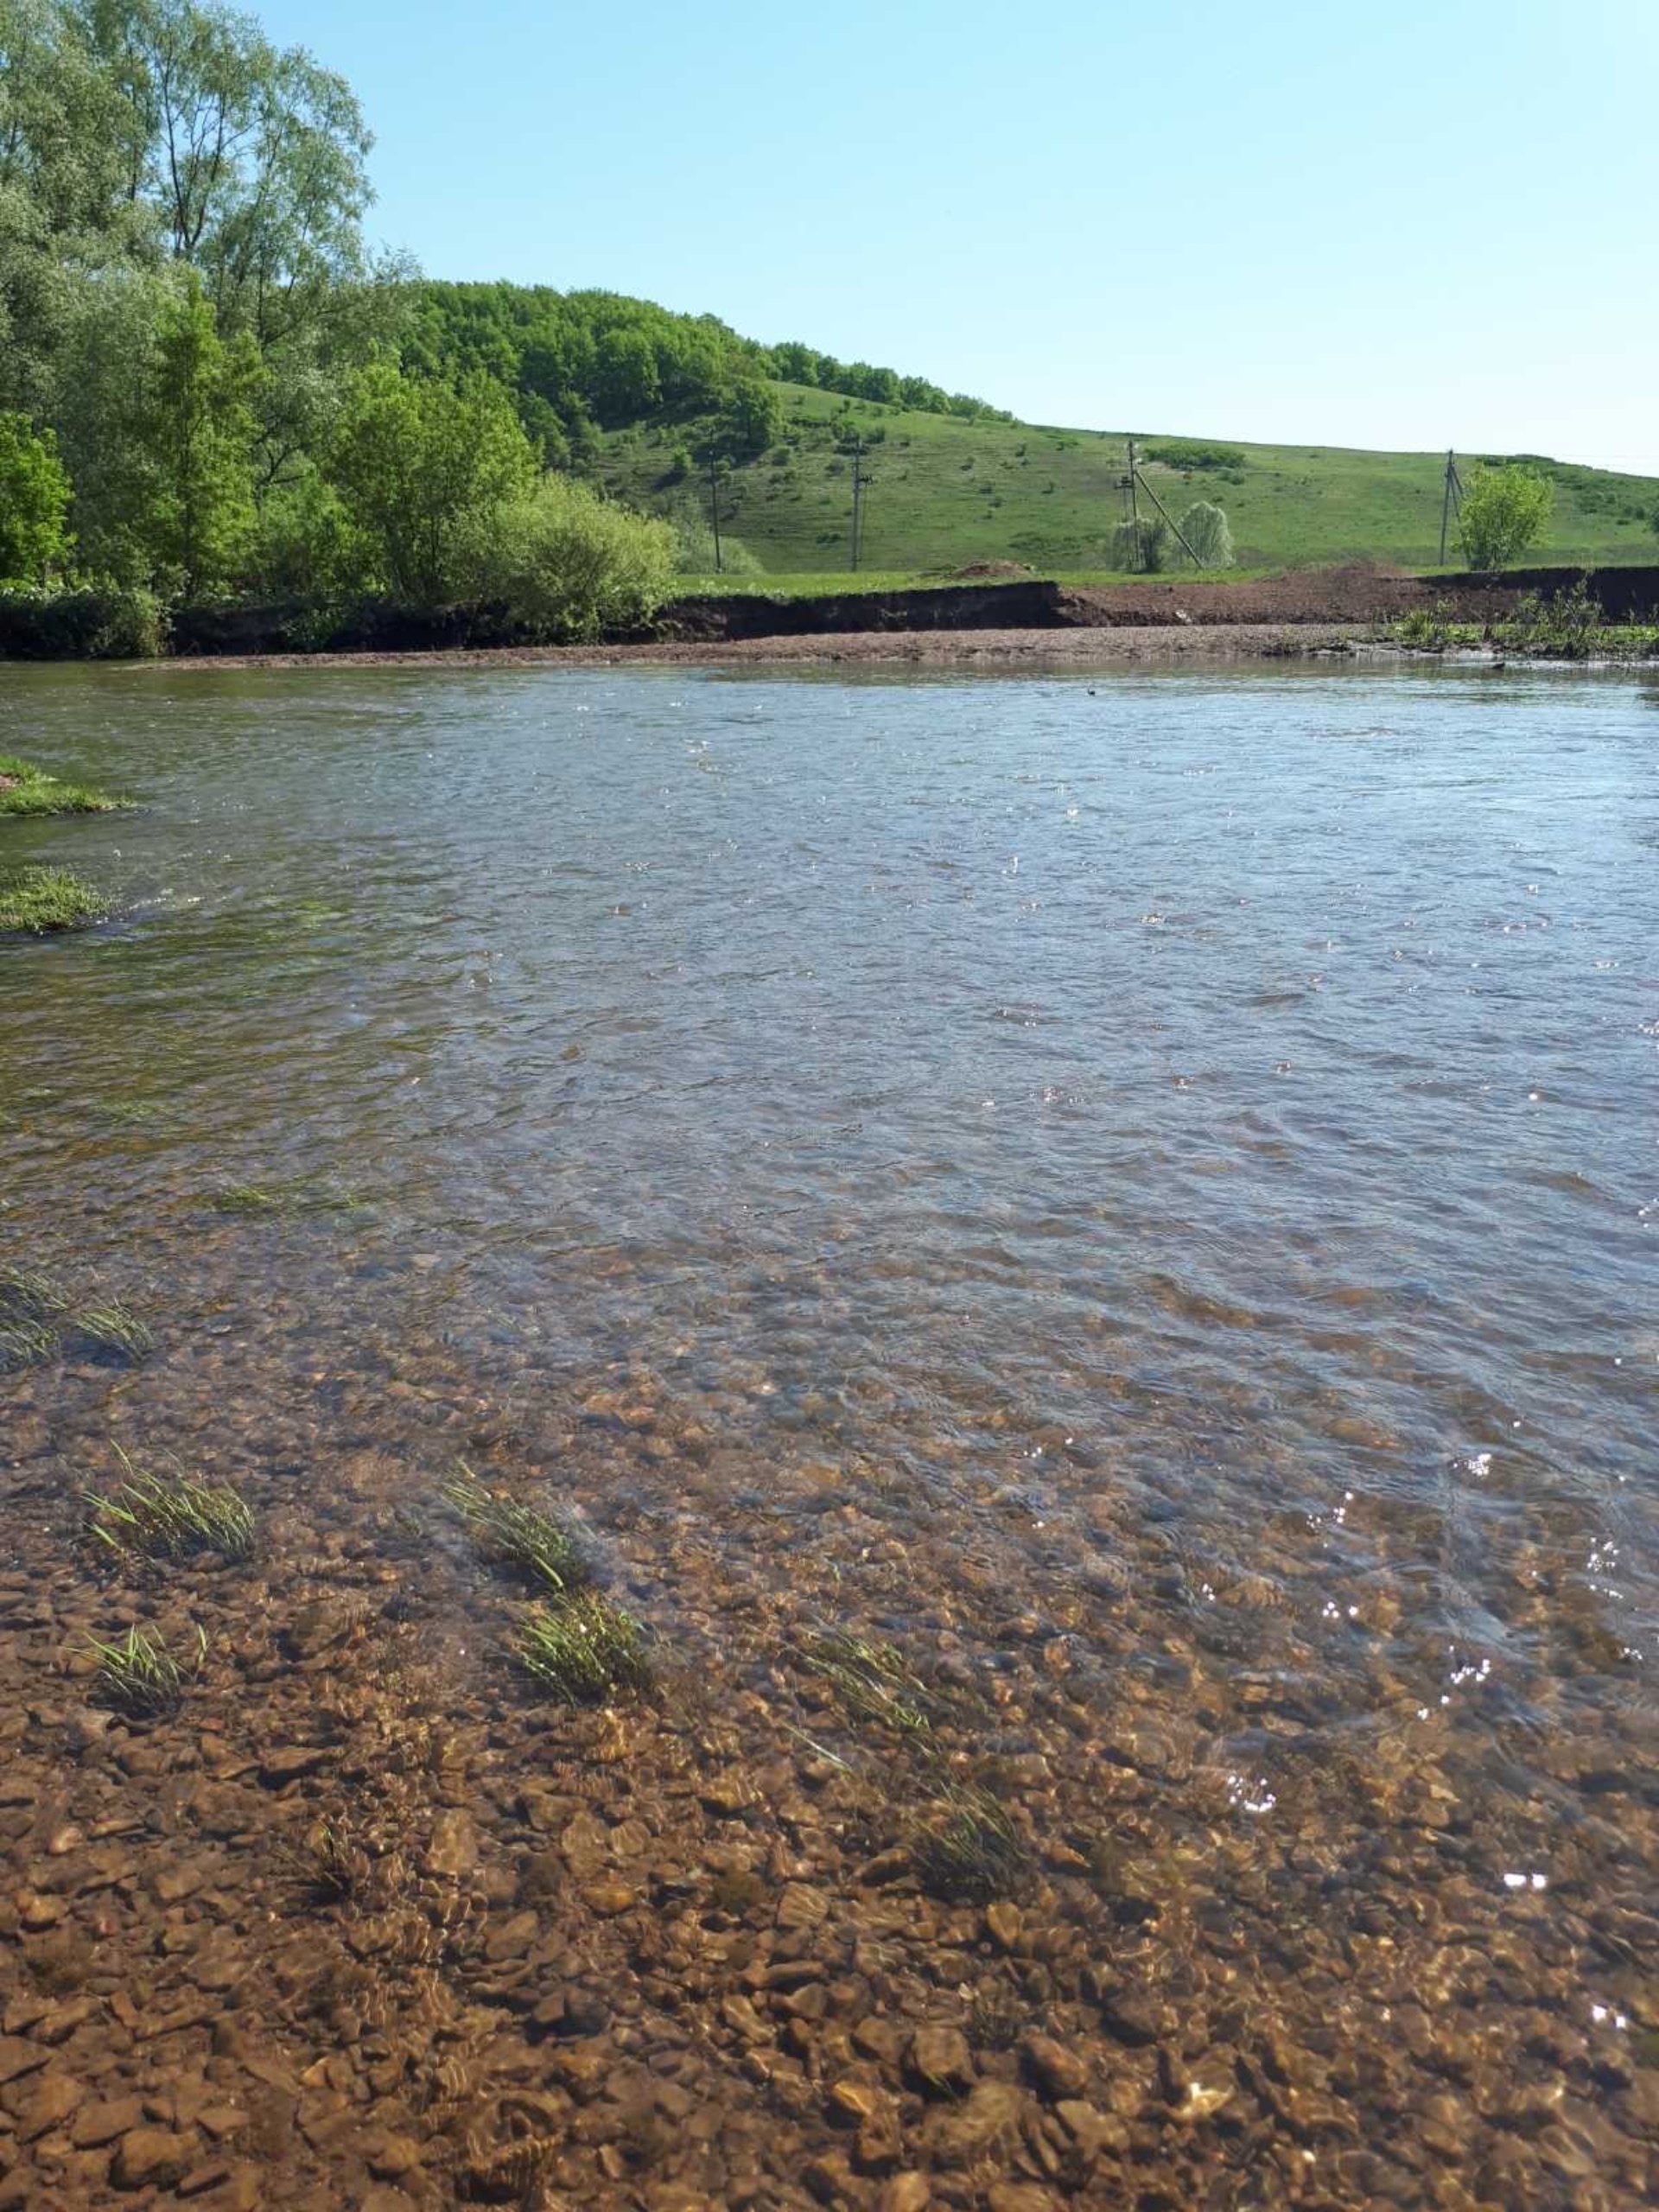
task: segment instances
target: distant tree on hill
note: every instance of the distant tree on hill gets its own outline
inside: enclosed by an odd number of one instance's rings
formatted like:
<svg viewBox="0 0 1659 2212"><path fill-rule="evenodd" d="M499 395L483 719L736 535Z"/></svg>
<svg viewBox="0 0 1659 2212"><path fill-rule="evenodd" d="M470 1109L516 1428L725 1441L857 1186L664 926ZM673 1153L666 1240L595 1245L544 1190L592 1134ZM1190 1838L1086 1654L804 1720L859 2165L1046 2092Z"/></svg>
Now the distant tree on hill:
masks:
<svg viewBox="0 0 1659 2212"><path fill-rule="evenodd" d="M1224 510L1213 503L1201 500L1188 507L1180 518L1179 532L1197 557L1201 567L1206 569L1227 568L1234 563L1235 555L1230 525Z"/></svg>
<svg viewBox="0 0 1659 2212"><path fill-rule="evenodd" d="M1122 521L1114 528L1110 538L1109 567L1128 573L1157 573L1166 565L1171 537L1166 526L1161 522L1144 516Z"/></svg>
<svg viewBox="0 0 1659 2212"><path fill-rule="evenodd" d="M1513 463L1501 467L1478 465L1471 470L1461 502L1460 531L1465 560L1469 569L1484 573L1503 569L1535 542L1549 520L1554 489L1548 480L1534 469Z"/></svg>

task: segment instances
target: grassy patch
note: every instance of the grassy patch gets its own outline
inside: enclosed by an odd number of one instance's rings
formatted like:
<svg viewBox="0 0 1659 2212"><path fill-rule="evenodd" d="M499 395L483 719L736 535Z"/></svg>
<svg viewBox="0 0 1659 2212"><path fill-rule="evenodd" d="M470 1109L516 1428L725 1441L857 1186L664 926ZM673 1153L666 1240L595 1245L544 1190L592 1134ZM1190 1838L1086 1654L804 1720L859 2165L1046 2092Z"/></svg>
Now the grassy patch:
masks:
<svg viewBox="0 0 1659 2212"><path fill-rule="evenodd" d="M1016 561L1040 576L1076 577L1109 569L1110 531L1122 517L1127 431L1093 432L934 414L779 384L787 420L784 438L760 457L734 467L721 492L721 524L763 564L764 576L717 581L720 589L775 589L808 574L844 569L849 556L852 476L846 447L853 434L864 439L869 490L863 506L862 572L842 579L842 588L878 589L931 581L984 562ZM1173 438L1137 431L1147 483L1177 520L1192 503L1211 499L1226 511L1242 571L1370 561L1426 569L1438 562L1446 455ZM1618 564L1652 561L1659 480L1547 461L1555 495L1549 524L1530 557L1541 563ZM706 488L695 481L664 488L670 454L701 436L707 424L667 418L606 434L599 468L607 489L648 510L691 498L706 507ZM1193 574L1181 556L1173 575Z"/></svg>
<svg viewBox="0 0 1659 2212"><path fill-rule="evenodd" d="M108 795L94 788L59 779L34 764L13 756L0 755L0 816L47 817L112 811L130 806L131 800Z"/></svg>
<svg viewBox="0 0 1659 2212"><path fill-rule="evenodd" d="M154 1349L156 1338L146 1322L119 1300L87 1305L41 1270L7 1266L0 1268L0 1370L40 1363L67 1348L75 1347L95 1357L135 1362Z"/></svg>
<svg viewBox="0 0 1659 2212"><path fill-rule="evenodd" d="M586 1591L556 1605L535 1606L521 1621L513 1650L520 1664L537 1685L562 1701L573 1704L596 1703L620 1688L647 1689L655 1675L642 1627L628 1613L596 1593Z"/></svg>
<svg viewBox="0 0 1659 2212"><path fill-rule="evenodd" d="M481 1558L560 1595L592 1580L590 1563L565 1529L550 1516L488 1490L462 1461L454 1475L442 1484L442 1497L467 1531Z"/></svg>
<svg viewBox="0 0 1659 2212"><path fill-rule="evenodd" d="M364 1201L319 1177L302 1177L284 1182L264 1185L247 1183L226 1185L212 1193L207 1202L215 1211L232 1216L253 1218L286 1217L345 1213L360 1210Z"/></svg>
<svg viewBox="0 0 1659 2212"><path fill-rule="evenodd" d="M198 1672L207 1650L205 1633L197 1629L198 1649L187 1671L168 1650L160 1633L133 1625L122 1641L111 1643L91 1638L91 1649L99 1662L100 1694L105 1703L128 1719L152 1719L164 1716L178 1709L188 1680Z"/></svg>
<svg viewBox="0 0 1659 2212"><path fill-rule="evenodd" d="M254 1548L255 1526L251 1511L230 1487L200 1484L181 1472L162 1476L141 1471L117 1446L127 1478L112 1494L87 1498L88 1534L116 1553L157 1560L181 1560L209 1552L232 1561L248 1559Z"/></svg>
<svg viewBox="0 0 1659 2212"><path fill-rule="evenodd" d="M102 893L68 870L32 866L0 880L0 932L18 931L39 935L82 925L106 918L111 904Z"/></svg>
<svg viewBox="0 0 1659 2212"><path fill-rule="evenodd" d="M332 1820L325 1816L315 1821L296 1848L280 1844L277 1847L293 1875L302 1903L317 1906L344 1905L361 1897L368 1888L373 1872L373 1860L356 1840L354 1828L346 1819Z"/></svg>
<svg viewBox="0 0 1659 2212"><path fill-rule="evenodd" d="M922 1886L938 1897L984 1902L1012 1894L1022 1883L1029 1866L1027 1849L1007 1813L987 1791L967 1786L951 1786L931 1814L914 1831L908 1848Z"/></svg>
<svg viewBox="0 0 1659 2212"><path fill-rule="evenodd" d="M796 1649L803 1669L826 1685L849 1719L879 1726L901 1735L922 1734L931 1727L936 1707L930 1692L893 1646L869 1642L844 1632L834 1631L807 1637Z"/></svg>

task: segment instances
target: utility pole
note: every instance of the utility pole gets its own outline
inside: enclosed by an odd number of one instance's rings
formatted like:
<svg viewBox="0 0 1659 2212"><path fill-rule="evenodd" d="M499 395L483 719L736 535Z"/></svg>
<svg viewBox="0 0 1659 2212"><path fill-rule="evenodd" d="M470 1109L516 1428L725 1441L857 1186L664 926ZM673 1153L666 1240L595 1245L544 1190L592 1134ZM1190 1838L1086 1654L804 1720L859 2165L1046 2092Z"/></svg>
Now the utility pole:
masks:
<svg viewBox="0 0 1659 2212"><path fill-rule="evenodd" d="M718 473L719 464L717 458L711 456L709 466L712 527L715 548L716 574L723 573Z"/></svg>
<svg viewBox="0 0 1659 2212"><path fill-rule="evenodd" d="M863 496L869 481L863 471L864 446L861 436L855 440L853 450L853 467L850 563L852 571L858 572L861 559Z"/></svg>
<svg viewBox="0 0 1659 2212"><path fill-rule="evenodd" d="M1443 568L1446 563L1449 518L1455 506L1460 522L1462 486L1452 449L1447 450L1444 476L1442 515L1440 540L1440 565Z"/></svg>
<svg viewBox="0 0 1659 2212"><path fill-rule="evenodd" d="M1135 526L1135 537L1137 568L1140 558L1138 491L1144 490L1149 500L1195 566L1201 569L1203 564L1192 545L1141 473L1135 456L1135 442L1132 439L1128 442L1128 468L1122 484L1128 495L1129 518Z"/></svg>

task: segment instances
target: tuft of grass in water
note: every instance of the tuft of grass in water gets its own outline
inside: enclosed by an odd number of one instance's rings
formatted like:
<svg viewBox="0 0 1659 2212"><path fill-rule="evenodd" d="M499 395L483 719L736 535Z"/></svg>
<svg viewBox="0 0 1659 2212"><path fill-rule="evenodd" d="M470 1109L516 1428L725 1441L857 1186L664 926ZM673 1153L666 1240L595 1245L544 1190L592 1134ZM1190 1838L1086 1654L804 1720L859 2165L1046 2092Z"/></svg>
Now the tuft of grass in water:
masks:
<svg viewBox="0 0 1659 2212"><path fill-rule="evenodd" d="M798 1657L806 1670L829 1685L850 1718L872 1723L902 1735L923 1734L931 1729L937 1706L929 1691L893 1646L867 1641L840 1630L810 1636L798 1648Z"/></svg>
<svg viewBox="0 0 1659 2212"><path fill-rule="evenodd" d="M1026 1846L1004 1808L984 1790L969 1786L951 1786L931 1817L919 1827L910 1841L911 1857L923 1887L938 1897L982 1902L1009 1895L1020 1885L1030 1863Z"/></svg>
<svg viewBox="0 0 1659 2212"><path fill-rule="evenodd" d="M199 1671L207 1652L206 1634L197 1627L198 1649L188 1674L168 1650L161 1634L133 1625L121 1642L105 1643L92 1637L89 1643L99 1663L101 1693L105 1702L124 1716L134 1719L157 1719L178 1710L188 1679Z"/></svg>
<svg viewBox="0 0 1659 2212"><path fill-rule="evenodd" d="M619 1688L648 1689L655 1676L642 1628L629 1614L594 1592L583 1592L556 1605L536 1605L521 1621L513 1650L522 1667L538 1685L565 1703L595 1703Z"/></svg>
<svg viewBox="0 0 1659 2212"><path fill-rule="evenodd" d="M117 810L132 806L132 800L106 794L92 787L59 779L35 764L13 756L0 755L0 816L46 817Z"/></svg>
<svg viewBox="0 0 1659 2212"><path fill-rule="evenodd" d="M39 1363L53 1356L70 1336L81 1338L93 1354L137 1361L156 1348L154 1334L143 1319L118 1300L81 1307L73 1294L39 1269L0 1266L0 1365L14 1367Z"/></svg>
<svg viewBox="0 0 1659 2212"><path fill-rule="evenodd" d="M465 1462L457 1462L457 1473L440 1485L442 1497L466 1529L480 1556L560 1595L591 1580L591 1565L565 1529L550 1516L487 1490Z"/></svg>
<svg viewBox="0 0 1659 2212"><path fill-rule="evenodd" d="M40 935L68 929L105 918L111 904L102 893L67 870L31 866L0 881L0 932L15 931Z"/></svg>
<svg viewBox="0 0 1659 2212"><path fill-rule="evenodd" d="M341 1191L317 1177L303 1177L283 1183L262 1185L250 1183L228 1185L210 1194L207 1203L218 1213L247 1217L289 1217L308 1214L345 1213L359 1210L364 1203L349 1191Z"/></svg>
<svg viewBox="0 0 1659 2212"><path fill-rule="evenodd" d="M111 1495L87 1499L87 1529L92 1536L115 1551L159 1560L181 1560L204 1552L217 1553L231 1561L246 1560L254 1549L255 1525L251 1510L231 1487L200 1484L181 1472L162 1477L140 1471L118 1446L127 1478Z"/></svg>
<svg viewBox="0 0 1659 2212"><path fill-rule="evenodd" d="M53 1279L40 1270L7 1265L0 1266L0 1322L52 1322L73 1307L73 1299Z"/></svg>
<svg viewBox="0 0 1659 2212"><path fill-rule="evenodd" d="M88 1342L95 1354L131 1361L144 1357L156 1346L154 1333L145 1321L118 1300L103 1305L80 1309L73 1315L73 1331Z"/></svg>
<svg viewBox="0 0 1659 2212"><path fill-rule="evenodd" d="M372 1860L355 1839L350 1822L322 1817L312 1823L296 1849L283 1844L276 1847L293 1873L304 1901L321 1906L346 1904L364 1895L372 1875Z"/></svg>

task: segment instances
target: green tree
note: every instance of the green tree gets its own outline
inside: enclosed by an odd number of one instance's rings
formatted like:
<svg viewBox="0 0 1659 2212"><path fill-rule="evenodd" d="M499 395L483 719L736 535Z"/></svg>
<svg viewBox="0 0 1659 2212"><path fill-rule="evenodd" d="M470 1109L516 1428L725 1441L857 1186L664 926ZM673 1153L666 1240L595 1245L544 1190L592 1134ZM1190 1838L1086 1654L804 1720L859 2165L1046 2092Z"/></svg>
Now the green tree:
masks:
<svg viewBox="0 0 1659 2212"><path fill-rule="evenodd" d="M773 385L757 378L745 378L734 387L704 445L708 454L735 461L750 460L779 440L787 424L784 405Z"/></svg>
<svg viewBox="0 0 1659 2212"><path fill-rule="evenodd" d="M245 332L226 344L220 340L198 277L192 272L162 311L156 332L155 358L133 429L148 467L149 489L143 533L155 576L192 597L231 582L255 524L253 449L257 427L253 402L260 375L257 350Z"/></svg>
<svg viewBox="0 0 1659 2212"><path fill-rule="evenodd" d="M535 459L506 390L482 375L473 375L454 387L438 378L404 376L391 363L379 362L359 373L346 400L327 464L328 474L368 550L376 582L411 605L430 607L467 597L475 589L477 556L502 508L529 498L537 474Z"/></svg>
<svg viewBox="0 0 1659 2212"><path fill-rule="evenodd" d="M1466 564L1472 572L1491 573L1507 566L1537 540L1548 523L1554 493L1548 480L1533 469L1514 463L1500 467L1478 465L1471 470L1461 501L1460 533Z"/></svg>
<svg viewBox="0 0 1659 2212"><path fill-rule="evenodd" d="M50 568L63 558L68 542L65 521L70 500L70 483L58 454L55 437L50 428L36 433L26 415L0 412L0 583L43 582Z"/></svg>
<svg viewBox="0 0 1659 2212"><path fill-rule="evenodd" d="M1132 573L1156 573L1166 567L1171 541L1169 531L1162 522L1144 515L1123 521L1114 527L1110 537L1109 564L1113 569Z"/></svg>
<svg viewBox="0 0 1659 2212"><path fill-rule="evenodd" d="M1179 518L1179 534L1192 549L1205 570L1231 567L1235 556L1230 530L1224 511L1213 502L1198 501L1188 507Z"/></svg>
<svg viewBox="0 0 1659 2212"><path fill-rule="evenodd" d="M593 404L601 423L612 427L633 421L656 409L662 396L656 351L645 332L636 328L624 327L607 330L598 340L594 372Z"/></svg>
<svg viewBox="0 0 1659 2212"><path fill-rule="evenodd" d="M530 636L555 640L588 640L639 628L674 587L677 547L675 531L668 523L634 513L569 478L547 475L529 495L497 511L480 552L476 583L480 595L500 606Z"/></svg>

